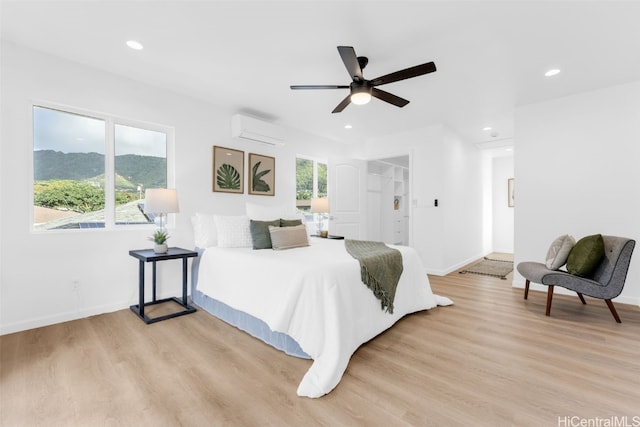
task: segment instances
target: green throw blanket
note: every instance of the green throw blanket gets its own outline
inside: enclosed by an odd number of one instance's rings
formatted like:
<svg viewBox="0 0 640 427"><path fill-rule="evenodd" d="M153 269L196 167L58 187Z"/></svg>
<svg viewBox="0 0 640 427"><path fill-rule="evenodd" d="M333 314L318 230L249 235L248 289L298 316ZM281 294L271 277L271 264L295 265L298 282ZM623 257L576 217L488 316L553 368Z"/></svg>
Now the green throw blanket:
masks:
<svg viewBox="0 0 640 427"><path fill-rule="evenodd" d="M403 271L402 254L396 249L390 248L381 242L345 239L345 247L347 251L351 256L359 261L361 269L361 279L364 284L372 290L374 294L381 302L382 309L389 313L393 314L393 303L398 282Z"/></svg>

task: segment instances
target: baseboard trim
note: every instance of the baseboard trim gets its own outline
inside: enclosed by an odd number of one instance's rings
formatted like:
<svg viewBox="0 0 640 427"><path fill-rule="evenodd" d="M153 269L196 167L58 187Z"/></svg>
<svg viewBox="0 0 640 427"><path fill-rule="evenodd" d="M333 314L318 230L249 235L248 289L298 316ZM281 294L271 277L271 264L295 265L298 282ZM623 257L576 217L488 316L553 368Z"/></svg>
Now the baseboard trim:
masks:
<svg viewBox="0 0 640 427"><path fill-rule="evenodd" d="M132 305L139 304L137 300L133 301L123 302L91 307L85 309L56 314L7 324L0 326L0 336L32 329L43 327L93 316L112 312L128 308ZM156 296L159 299L175 296L175 294L162 295Z"/></svg>
<svg viewBox="0 0 640 427"><path fill-rule="evenodd" d="M93 307L77 311L68 312L21 321L0 326L0 335L8 334L47 326L55 324L84 318L95 315L116 311L129 306L119 303Z"/></svg>
<svg viewBox="0 0 640 427"><path fill-rule="evenodd" d="M484 257L490 254L490 253L477 255L469 258L446 268L442 269L435 269L425 268L426 274L436 275L440 276L444 276L456 271L469 264L482 259Z"/></svg>

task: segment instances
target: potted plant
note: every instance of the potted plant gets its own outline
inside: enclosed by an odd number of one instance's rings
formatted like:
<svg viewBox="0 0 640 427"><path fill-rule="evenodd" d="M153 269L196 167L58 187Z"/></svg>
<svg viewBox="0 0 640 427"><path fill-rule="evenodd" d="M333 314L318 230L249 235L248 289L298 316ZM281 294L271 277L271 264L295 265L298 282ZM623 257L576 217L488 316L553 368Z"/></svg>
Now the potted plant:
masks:
<svg viewBox="0 0 640 427"><path fill-rule="evenodd" d="M148 239L154 241L154 249L153 247L155 253L167 253L168 249L167 241L169 237L168 233L162 230L158 230Z"/></svg>

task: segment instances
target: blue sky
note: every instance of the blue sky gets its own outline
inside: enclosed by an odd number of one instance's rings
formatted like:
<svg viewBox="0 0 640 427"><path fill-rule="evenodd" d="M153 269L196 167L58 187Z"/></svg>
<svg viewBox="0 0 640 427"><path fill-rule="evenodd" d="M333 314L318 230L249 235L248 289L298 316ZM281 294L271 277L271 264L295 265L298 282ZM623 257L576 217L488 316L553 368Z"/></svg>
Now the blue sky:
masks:
<svg viewBox="0 0 640 427"><path fill-rule="evenodd" d="M104 154L105 150L105 138L106 124L103 120L36 106L33 110L34 134L34 150L54 150L66 153L93 152ZM166 137L165 133L121 125L115 125L115 155L134 154L161 157L166 157Z"/></svg>

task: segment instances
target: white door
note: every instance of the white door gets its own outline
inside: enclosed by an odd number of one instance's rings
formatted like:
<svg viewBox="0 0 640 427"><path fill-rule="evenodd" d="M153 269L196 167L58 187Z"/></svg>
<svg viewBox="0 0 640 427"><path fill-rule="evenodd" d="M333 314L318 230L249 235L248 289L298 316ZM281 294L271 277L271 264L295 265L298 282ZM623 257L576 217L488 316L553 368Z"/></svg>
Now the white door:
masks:
<svg viewBox="0 0 640 427"><path fill-rule="evenodd" d="M364 238L366 227L366 161L351 159L330 159L328 166L328 193L330 208L329 233L333 235L345 236L345 238L360 239Z"/></svg>

